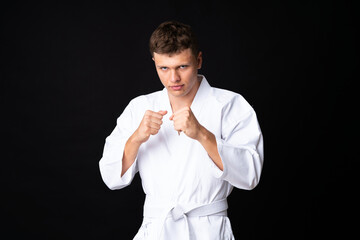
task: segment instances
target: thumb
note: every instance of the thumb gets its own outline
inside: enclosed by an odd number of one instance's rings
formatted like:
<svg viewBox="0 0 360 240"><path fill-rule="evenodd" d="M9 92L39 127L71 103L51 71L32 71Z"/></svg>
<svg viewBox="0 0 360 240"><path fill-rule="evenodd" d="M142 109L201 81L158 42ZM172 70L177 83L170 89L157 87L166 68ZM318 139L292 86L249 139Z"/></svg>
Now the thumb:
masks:
<svg viewBox="0 0 360 240"><path fill-rule="evenodd" d="M166 110L161 110L157 112L164 116L165 114L166 116L167 112Z"/></svg>
<svg viewBox="0 0 360 240"><path fill-rule="evenodd" d="M173 120L174 116L174 114L172 114L169 119L169 120Z"/></svg>

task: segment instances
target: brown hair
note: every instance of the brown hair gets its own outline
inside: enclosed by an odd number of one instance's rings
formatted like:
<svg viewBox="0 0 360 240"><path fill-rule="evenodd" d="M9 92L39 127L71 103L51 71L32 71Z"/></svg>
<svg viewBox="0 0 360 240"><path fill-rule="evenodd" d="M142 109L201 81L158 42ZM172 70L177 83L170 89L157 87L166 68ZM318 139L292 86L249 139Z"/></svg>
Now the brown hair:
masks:
<svg viewBox="0 0 360 240"><path fill-rule="evenodd" d="M167 21L160 24L155 30L152 34L150 38L149 45L151 56L155 52L159 54L172 54L181 52L183 50L190 48L196 58L199 52L197 38L192 30L191 26L175 21Z"/></svg>

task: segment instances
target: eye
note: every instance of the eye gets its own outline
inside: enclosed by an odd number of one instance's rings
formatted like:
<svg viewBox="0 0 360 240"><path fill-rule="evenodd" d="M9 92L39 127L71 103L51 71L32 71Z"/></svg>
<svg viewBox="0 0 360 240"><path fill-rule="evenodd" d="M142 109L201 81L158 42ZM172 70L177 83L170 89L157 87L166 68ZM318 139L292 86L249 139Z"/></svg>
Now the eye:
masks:
<svg viewBox="0 0 360 240"><path fill-rule="evenodd" d="M160 67L161 70L165 71L169 68L166 67Z"/></svg>
<svg viewBox="0 0 360 240"><path fill-rule="evenodd" d="M188 67L188 65L182 65L181 64L180 69L184 69Z"/></svg>

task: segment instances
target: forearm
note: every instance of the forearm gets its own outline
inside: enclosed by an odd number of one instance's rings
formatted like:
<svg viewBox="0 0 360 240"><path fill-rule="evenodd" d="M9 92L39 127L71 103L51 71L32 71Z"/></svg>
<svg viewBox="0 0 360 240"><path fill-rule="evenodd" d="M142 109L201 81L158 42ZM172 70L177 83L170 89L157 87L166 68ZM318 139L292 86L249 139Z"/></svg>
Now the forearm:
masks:
<svg viewBox="0 0 360 240"><path fill-rule="evenodd" d="M122 170L121 175L122 177L125 173L130 167L134 162L138 153L139 148L141 144L136 141L135 140L134 133L128 140L125 145L122 162Z"/></svg>
<svg viewBox="0 0 360 240"><path fill-rule="evenodd" d="M122 167L122 171L121 175L122 177L134 162L141 144L145 142L149 139L150 135L156 135L159 131L162 124L162 118L167 112L166 110L162 110L157 112L154 112L148 109L145 113L143 118L139 126L135 132L131 136L128 140L125 145L123 156Z"/></svg>
<svg viewBox="0 0 360 240"><path fill-rule="evenodd" d="M220 155L218 151L216 139L215 135L202 126L201 125L200 130L199 138L198 140L204 148L208 154L209 156L218 168L222 171L223 171L223 164Z"/></svg>

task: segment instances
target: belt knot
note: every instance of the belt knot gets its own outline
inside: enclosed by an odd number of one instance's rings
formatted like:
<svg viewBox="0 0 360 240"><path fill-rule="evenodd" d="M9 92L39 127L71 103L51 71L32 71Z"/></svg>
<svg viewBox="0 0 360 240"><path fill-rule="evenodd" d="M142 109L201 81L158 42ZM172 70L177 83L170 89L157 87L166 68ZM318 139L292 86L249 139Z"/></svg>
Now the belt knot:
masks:
<svg viewBox="0 0 360 240"><path fill-rule="evenodd" d="M179 205L175 206L171 211L171 215L174 221L177 221L184 217L186 217L186 213L184 209Z"/></svg>

